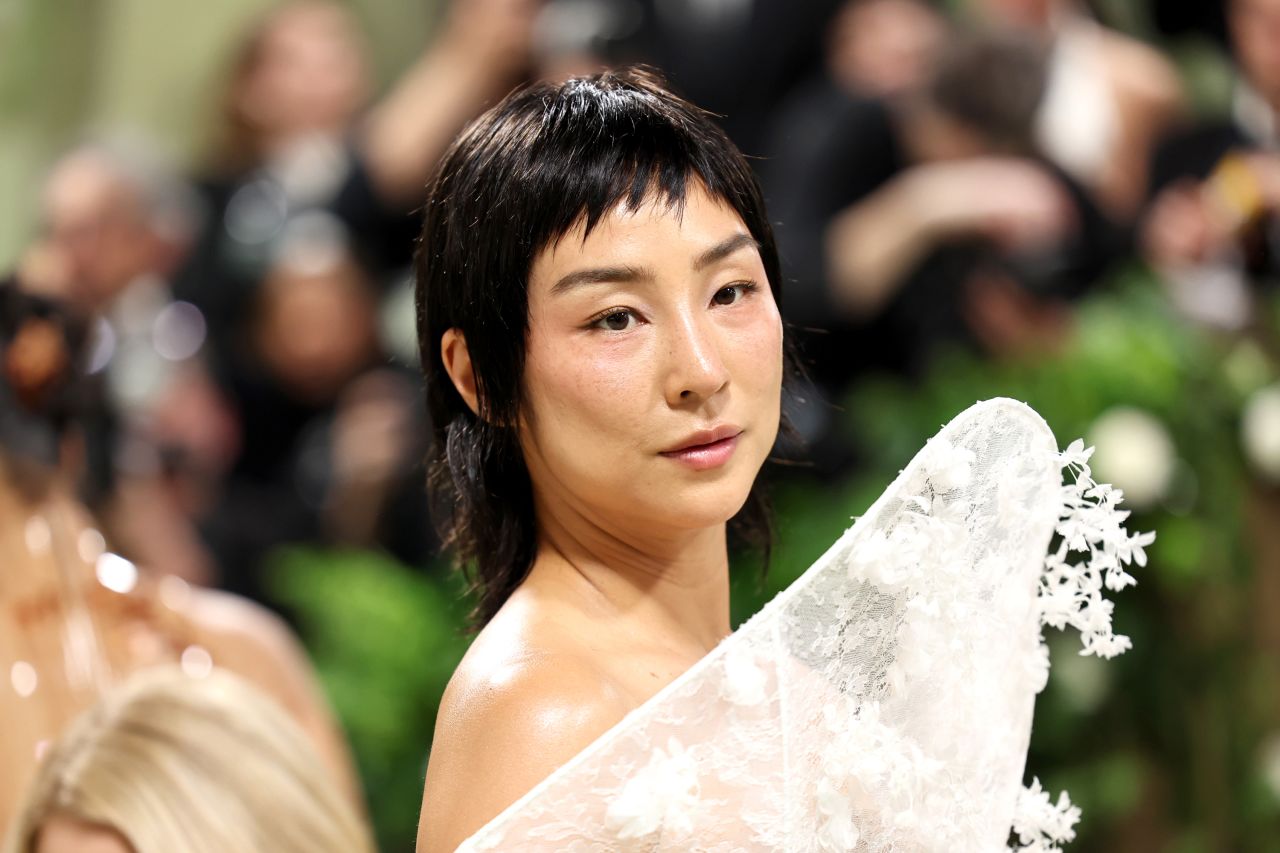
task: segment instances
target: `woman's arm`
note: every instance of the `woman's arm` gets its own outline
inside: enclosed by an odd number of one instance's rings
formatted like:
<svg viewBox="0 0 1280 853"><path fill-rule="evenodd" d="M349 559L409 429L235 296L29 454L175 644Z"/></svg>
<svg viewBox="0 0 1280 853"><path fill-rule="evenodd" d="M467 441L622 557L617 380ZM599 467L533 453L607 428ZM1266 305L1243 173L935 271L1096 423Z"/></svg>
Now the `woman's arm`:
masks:
<svg viewBox="0 0 1280 853"><path fill-rule="evenodd" d="M362 144L372 176L382 197L390 203L417 206L424 186L441 157L463 125L517 83L529 60L530 32L539 3L534 0L457 0L449 11L444 33L399 80L390 93L374 107L367 119Z"/></svg>
<svg viewBox="0 0 1280 853"><path fill-rule="evenodd" d="M873 317L892 297L906 276L922 257L946 239L964 235L987 237L1005 249L1026 249L1054 241L1075 225L1070 200L1058 182L1042 167L1031 161L1012 158L981 157L923 164L901 173L866 199L838 214L827 227L826 248L834 301L844 306L852 317Z"/></svg>

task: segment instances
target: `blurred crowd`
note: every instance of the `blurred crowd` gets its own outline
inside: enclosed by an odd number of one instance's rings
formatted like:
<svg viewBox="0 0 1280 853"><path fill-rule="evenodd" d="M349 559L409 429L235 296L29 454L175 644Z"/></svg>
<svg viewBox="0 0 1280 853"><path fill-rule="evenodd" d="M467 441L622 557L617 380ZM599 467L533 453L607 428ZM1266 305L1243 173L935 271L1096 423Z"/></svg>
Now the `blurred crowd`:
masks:
<svg viewBox="0 0 1280 853"><path fill-rule="evenodd" d="M410 565L425 565L436 551L423 497L424 413L417 376L410 265L425 186L438 159L462 126L518 83L636 62L653 64L688 98L714 113L757 166L784 259L783 310L809 374L789 413L817 470L836 476L857 465L857 445L839 428L838 405L850 383L877 371L913 378L958 347L1001 360L1052 352L1071 332L1074 305L1120 266L1143 261L1158 272L1171 302L1193 322L1231 331L1249 327L1256 299L1280 274L1280 0L1229 0L1216 4L1146 4L1152 43L1108 26L1105 9L1070 0L455 0L431 42L386 92L374 99L368 48L349 9L336 1L279 3L249 28L224 75L220 134L206 163L182 175L139 138L92 138L63 154L43 182L38 232L0 292L0 510L0 561L57 577L58 597L135 564L143 576L211 586L271 605L263 561L282 543L312 542L384 549ZM1193 109L1167 45L1192 34L1218 43L1234 72L1229 109L1209 117ZM156 587L170 623L133 609L117 618L134 626L116 669L127 670L157 643L181 656L222 642L192 639L217 606L173 605ZM24 603L41 587L4 580L0 596ZM71 557L43 559L60 534ZM77 606L95 608L93 595L74 593ZM36 742L57 727L32 725Z"/></svg>

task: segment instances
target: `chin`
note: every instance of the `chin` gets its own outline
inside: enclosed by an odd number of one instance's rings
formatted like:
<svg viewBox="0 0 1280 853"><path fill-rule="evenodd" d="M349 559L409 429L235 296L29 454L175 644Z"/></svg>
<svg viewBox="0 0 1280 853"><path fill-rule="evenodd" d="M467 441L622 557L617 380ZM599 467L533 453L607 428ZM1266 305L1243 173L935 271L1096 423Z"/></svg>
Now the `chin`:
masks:
<svg viewBox="0 0 1280 853"><path fill-rule="evenodd" d="M663 515L671 520L672 526L678 529L699 529L724 524L736 515L746 503L763 462L763 453L758 461L751 457L750 448L739 448L748 452L718 472L699 472L690 478L672 484L657 501Z"/></svg>
<svg viewBox="0 0 1280 853"><path fill-rule="evenodd" d="M673 530L699 530L725 524L742 509L750 493L751 482L744 487L738 484L715 484L722 488L707 488L708 484L675 486L670 494L655 507L655 520Z"/></svg>

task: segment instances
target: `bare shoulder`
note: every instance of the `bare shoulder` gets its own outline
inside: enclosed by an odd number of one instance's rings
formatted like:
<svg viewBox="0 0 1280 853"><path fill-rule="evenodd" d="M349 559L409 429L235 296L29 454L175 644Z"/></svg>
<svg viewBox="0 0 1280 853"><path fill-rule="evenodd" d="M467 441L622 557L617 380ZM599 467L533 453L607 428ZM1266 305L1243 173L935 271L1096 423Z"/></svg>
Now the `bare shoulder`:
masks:
<svg viewBox="0 0 1280 853"><path fill-rule="evenodd" d="M182 611L199 629L242 642L273 647L292 646L295 642L284 620L266 608L240 596L218 590L189 585L182 599Z"/></svg>
<svg viewBox="0 0 1280 853"><path fill-rule="evenodd" d="M299 700L290 689L312 681L310 664L299 642L282 618L265 608L246 599L220 591L191 587L180 611L189 621L197 637L202 639L218 664L234 671L272 693L287 692L290 704Z"/></svg>
<svg viewBox="0 0 1280 853"><path fill-rule="evenodd" d="M482 633L450 681L441 704L427 773L418 843L420 853L451 850L613 726L632 706L599 666L570 646L551 643L533 647L498 626L498 631Z"/></svg>
<svg viewBox="0 0 1280 853"><path fill-rule="evenodd" d="M297 637L281 617L254 602L228 593L191 586L183 597L177 612L187 620L196 642L205 647L216 664L237 674L274 699L288 712L310 738L341 788L359 805L361 799L353 765L347 746L320 688L310 661Z"/></svg>

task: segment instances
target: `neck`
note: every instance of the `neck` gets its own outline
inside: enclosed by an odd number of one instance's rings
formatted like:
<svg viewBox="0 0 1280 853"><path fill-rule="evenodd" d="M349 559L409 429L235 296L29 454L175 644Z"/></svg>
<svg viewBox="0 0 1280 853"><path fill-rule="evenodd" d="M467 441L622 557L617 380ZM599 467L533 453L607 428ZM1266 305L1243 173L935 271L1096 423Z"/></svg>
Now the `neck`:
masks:
<svg viewBox="0 0 1280 853"><path fill-rule="evenodd" d="M626 531L619 533L574 512L555 512L538 505L540 545L529 579L540 585L553 585L574 599L586 613L642 640L654 637L655 643L696 660L730 633L728 557L724 524L691 531Z"/></svg>

